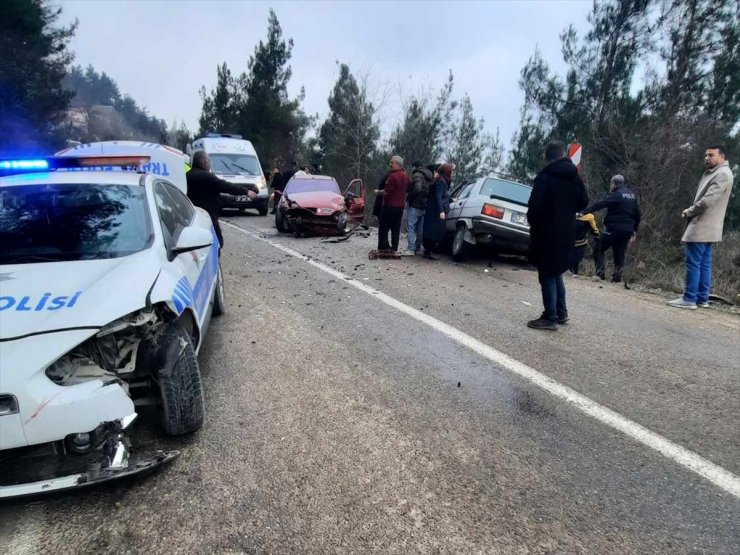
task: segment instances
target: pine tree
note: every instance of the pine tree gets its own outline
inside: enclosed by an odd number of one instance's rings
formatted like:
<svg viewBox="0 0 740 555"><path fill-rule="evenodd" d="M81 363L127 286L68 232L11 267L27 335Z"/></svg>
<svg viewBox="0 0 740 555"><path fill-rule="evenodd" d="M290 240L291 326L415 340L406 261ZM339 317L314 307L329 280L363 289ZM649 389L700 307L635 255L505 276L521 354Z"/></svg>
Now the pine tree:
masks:
<svg viewBox="0 0 740 555"><path fill-rule="evenodd" d="M728 55L738 51L737 40L739 8L735 0L673 0L667 3L661 16L663 43L660 53L666 64L665 81L659 81L652 86L650 92L663 117L667 119L679 115L691 115L710 104L709 96L714 86L722 82L716 79L723 74L731 80L733 67ZM732 99L726 97L722 105ZM734 63L735 70L738 63L735 58ZM714 103L714 108L721 107Z"/></svg>
<svg viewBox="0 0 740 555"><path fill-rule="evenodd" d="M23 153L33 152L44 153L47 149L62 145L63 139L59 125L69 104L72 94L63 88L62 81L73 55L67 49L69 40L74 34L77 22L65 27L57 25L62 10L45 0L4 0L0 23L0 126L0 151Z"/></svg>
<svg viewBox="0 0 740 555"><path fill-rule="evenodd" d="M542 123L535 121L531 113L525 106L521 111L521 119L520 128L514 135L512 141L512 147L506 171L519 179L527 181L533 179L542 166L542 156L548 132Z"/></svg>
<svg viewBox="0 0 740 555"><path fill-rule="evenodd" d="M485 123L483 118L476 119L471 101L467 93L459 103L456 117L453 120L451 140L445 160L455 165L454 181L458 184L493 170L500 165L503 151L498 134L492 135L484 132Z"/></svg>
<svg viewBox="0 0 740 555"><path fill-rule="evenodd" d="M203 104L202 111L199 122L201 136L211 132L233 132L238 122L237 116L243 104L240 92L232 75L225 62L217 67L217 86L208 96L205 87L201 87L200 94Z"/></svg>
<svg viewBox="0 0 740 555"><path fill-rule="evenodd" d="M504 156L504 147L500 135L500 129L497 127L495 134L485 133L482 140L484 154L480 169L482 175L501 170Z"/></svg>
<svg viewBox="0 0 740 555"><path fill-rule="evenodd" d="M390 140L391 150L409 161L417 160L427 163L435 162L440 160L449 139L449 130L452 124L452 114L458 103L452 100L453 78L451 73L434 103L429 94L423 93L412 97L405 103L403 120L392 133Z"/></svg>
<svg viewBox="0 0 740 555"><path fill-rule="evenodd" d="M730 127L740 120L740 5L736 5L735 13L730 16L720 33L720 43L719 50L715 58L711 76L711 83L707 92L707 112L713 114L717 119Z"/></svg>
<svg viewBox="0 0 740 555"><path fill-rule="evenodd" d="M274 11L270 10L268 22L268 31L267 42L260 41L248 63L248 72L240 77L238 86L243 88L244 100L238 115L239 130L251 139L261 156L270 161L278 157L289 158L297 158L303 147L303 140L310 121L300 108L301 96L293 101L289 99L287 86L292 74L291 68L288 63L292 55L293 39L283 39L281 27Z"/></svg>
<svg viewBox="0 0 740 555"><path fill-rule="evenodd" d="M293 39L285 40L275 11L269 10L267 41L260 41L256 46L248 62L248 71L236 77L224 63L217 67L217 87L209 93L202 86L200 90L202 108L199 124L201 135L210 131L238 133L252 141L263 160L273 163L279 159L298 159L304 148L303 139L312 120L299 108L304 96L303 90L297 99L289 99L287 88L292 72L288 63L292 55Z"/></svg>
<svg viewBox="0 0 740 555"><path fill-rule="evenodd" d="M319 146L321 151L324 171L345 183L354 178L367 179L368 169L380 135L376 115L376 109L368 99L368 91L366 86L360 86L346 64L341 64L339 76L328 101L330 113L319 132Z"/></svg>

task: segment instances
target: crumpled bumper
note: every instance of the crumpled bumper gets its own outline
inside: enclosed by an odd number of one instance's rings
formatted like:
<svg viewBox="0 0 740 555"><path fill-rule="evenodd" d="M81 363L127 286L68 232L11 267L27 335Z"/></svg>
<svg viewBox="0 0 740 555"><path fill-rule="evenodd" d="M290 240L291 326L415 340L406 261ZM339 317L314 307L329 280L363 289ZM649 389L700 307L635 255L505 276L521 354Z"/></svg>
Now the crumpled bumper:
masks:
<svg viewBox="0 0 740 555"><path fill-rule="evenodd" d="M15 457L6 455L4 460L0 461L0 500L58 492L87 487L113 480L145 475L172 461L179 455L179 451L164 452L160 451L145 457L132 455L129 442L122 432L136 417L135 413L127 417L107 424L107 435L100 448L84 456L59 453L50 453Z"/></svg>
<svg viewBox="0 0 740 555"><path fill-rule="evenodd" d="M0 343L0 359L2 363L0 370L0 394L13 395L17 403L17 409L0 415L0 455L3 450L36 445L59 440L70 434L90 432L103 422L111 422L134 413L134 403L118 381L105 382L96 379L70 386L60 386L50 380L45 373L45 368L71 347L78 345L90 336L90 330L70 330L61 332L36 336Z"/></svg>

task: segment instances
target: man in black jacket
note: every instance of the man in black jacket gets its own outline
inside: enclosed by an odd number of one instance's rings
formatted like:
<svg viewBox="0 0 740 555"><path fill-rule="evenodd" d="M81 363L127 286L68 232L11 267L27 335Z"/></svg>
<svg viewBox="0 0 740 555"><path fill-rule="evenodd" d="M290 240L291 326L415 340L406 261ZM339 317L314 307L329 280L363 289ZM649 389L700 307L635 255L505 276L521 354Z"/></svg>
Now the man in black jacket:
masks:
<svg viewBox="0 0 740 555"><path fill-rule="evenodd" d="M413 255L420 254L422 242L424 216L426 212L429 199L430 191L434 178L433 172L423 166L422 162L416 160L412 165L412 171L411 182L407 196L407 231L408 249L403 254Z"/></svg>
<svg viewBox="0 0 740 555"><path fill-rule="evenodd" d="M635 239L641 219L641 212L635 193L625 186L625 181L623 175L614 175L610 182L610 193L604 198L588 206L581 214L588 214L607 208L607 214L604 220L605 229L600 242L600 251L597 261L596 274L601 280L605 279L605 258L604 254L609 248L613 248L614 268L611 281L617 283L622 280L626 252L629 244Z"/></svg>
<svg viewBox="0 0 740 555"><path fill-rule="evenodd" d="M547 144L544 154L546 165L535 179L529 202L527 217L530 227L530 259L536 265L543 298L544 312L540 318L528 322L528 327L535 329L556 330L559 323L564 325L568 320L565 290L562 274L569 268L576 235L576 223L575 214L589 203L584 184L574 164L566 157L564 143L557 141Z"/></svg>
<svg viewBox="0 0 740 555"><path fill-rule="evenodd" d="M224 243L222 231L218 219L221 208L220 193L235 195L248 195L253 198L259 193L258 187L251 184L234 184L221 179L211 172L211 163L205 151L198 151L193 156L193 168L186 174L187 188L187 195L193 204L206 210L210 216L222 249Z"/></svg>
<svg viewBox="0 0 740 555"><path fill-rule="evenodd" d="M272 186L274 190L273 199L273 209L271 213L275 213L281 198L288 183L297 172L297 161L292 161L289 168L274 177Z"/></svg>

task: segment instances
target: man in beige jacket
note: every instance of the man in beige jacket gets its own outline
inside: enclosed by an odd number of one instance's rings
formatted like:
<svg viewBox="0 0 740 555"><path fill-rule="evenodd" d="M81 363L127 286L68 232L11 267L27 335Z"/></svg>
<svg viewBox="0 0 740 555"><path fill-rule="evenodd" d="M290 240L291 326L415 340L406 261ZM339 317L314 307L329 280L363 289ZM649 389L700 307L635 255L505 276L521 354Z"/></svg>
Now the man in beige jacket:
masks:
<svg viewBox="0 0 740 555"><path fill-rule="evenodd" d="M725 149L721 146L712 146L706 149L704 161L707 169L700 180L692 205L681 212L681 217L689 221L681 241L686 244L686 275L684 296L668 302L670 306L687 309L709 306L709 295L711 282L712 244L722 240L724 219L733 184L733 175L725 156Z"/></svg>

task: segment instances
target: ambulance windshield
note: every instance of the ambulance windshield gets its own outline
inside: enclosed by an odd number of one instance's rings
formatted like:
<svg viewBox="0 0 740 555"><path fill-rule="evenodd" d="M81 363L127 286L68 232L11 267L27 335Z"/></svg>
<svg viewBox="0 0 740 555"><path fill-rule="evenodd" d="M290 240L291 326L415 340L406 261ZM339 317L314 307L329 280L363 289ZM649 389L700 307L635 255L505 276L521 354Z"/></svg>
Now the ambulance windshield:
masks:
<svg viewBox="0 0 740 555"><path fill-rule="evenodd" d="M235 175L260 176L260 169L257 157L252 155L242 154L212 153L209 156L213 172L222 175Z"/></svg>

